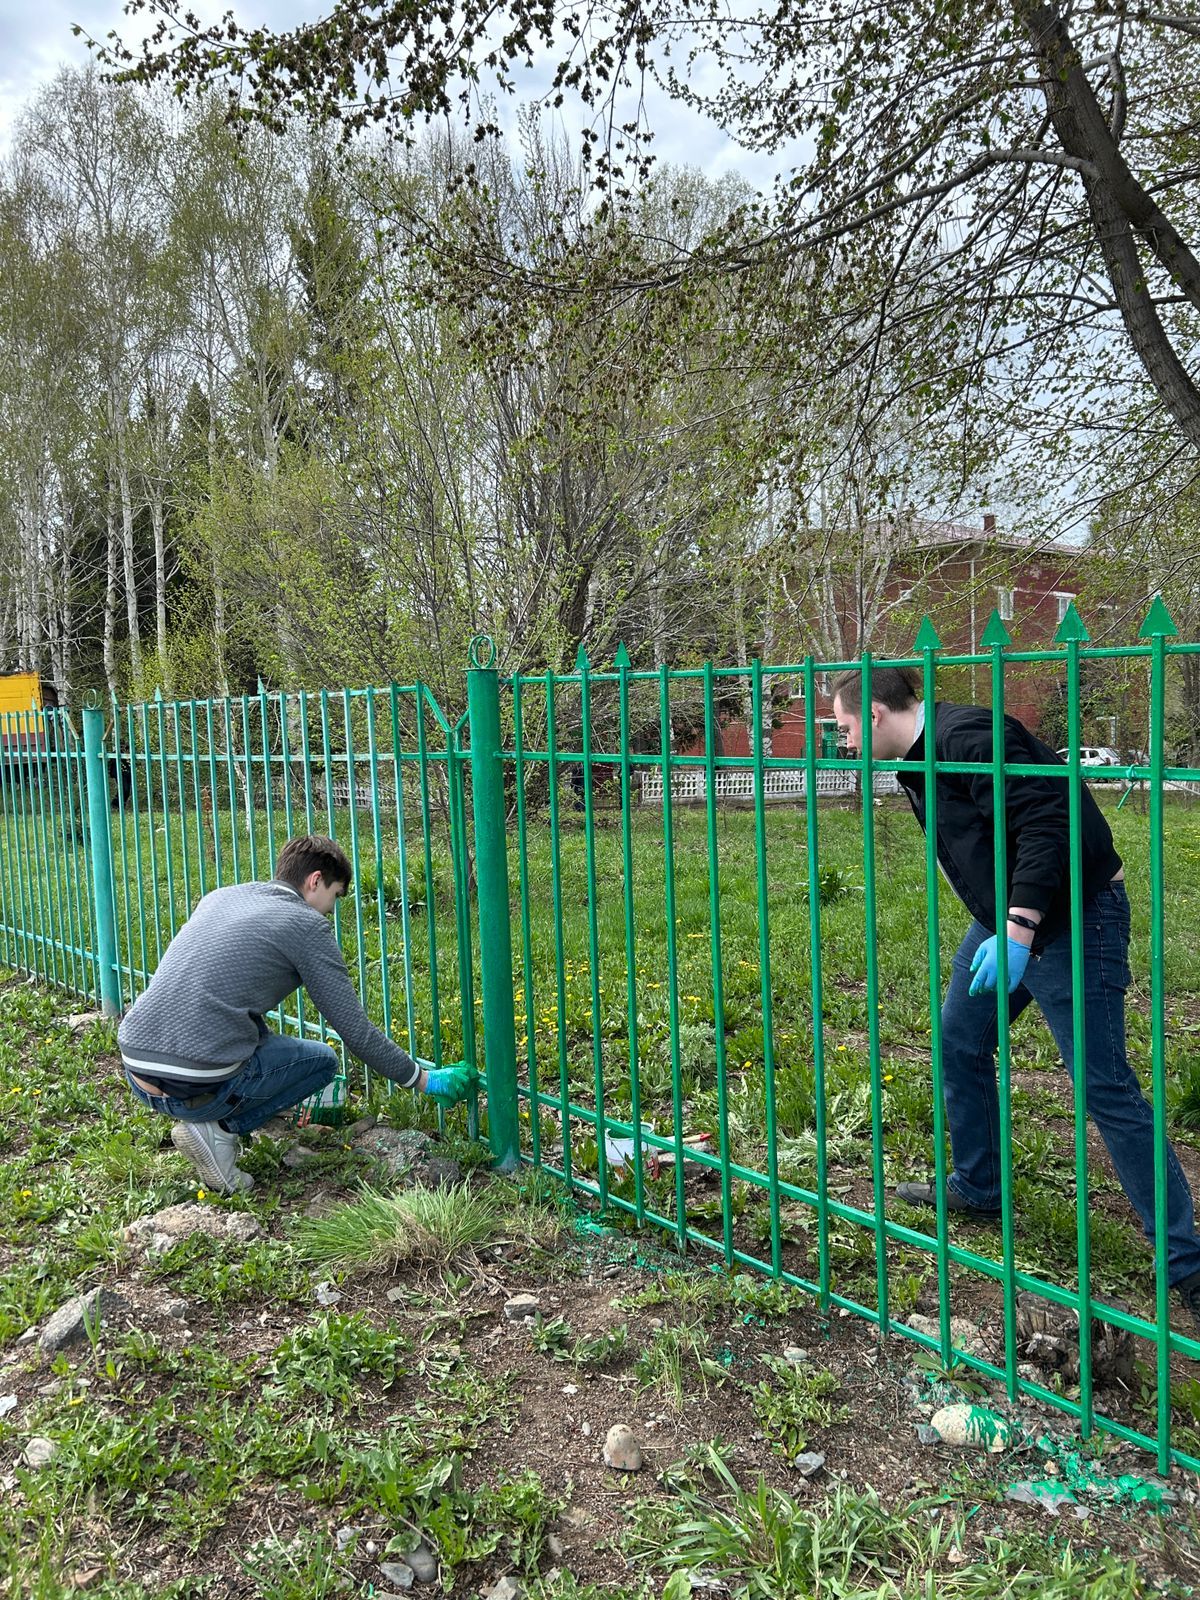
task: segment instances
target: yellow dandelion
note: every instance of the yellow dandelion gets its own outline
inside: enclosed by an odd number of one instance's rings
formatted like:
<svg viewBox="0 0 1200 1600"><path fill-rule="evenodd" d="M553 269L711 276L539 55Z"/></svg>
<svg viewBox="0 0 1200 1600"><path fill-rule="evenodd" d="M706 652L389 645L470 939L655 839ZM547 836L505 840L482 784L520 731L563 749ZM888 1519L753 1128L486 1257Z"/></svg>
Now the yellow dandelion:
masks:
<svg viewBox="0 0 1200 1600"><path fill-rule="evenodd" d="M197 1198L202 1201L202 1200L206 1199L206 1191L203 1189L197 1189Z"/></svg>

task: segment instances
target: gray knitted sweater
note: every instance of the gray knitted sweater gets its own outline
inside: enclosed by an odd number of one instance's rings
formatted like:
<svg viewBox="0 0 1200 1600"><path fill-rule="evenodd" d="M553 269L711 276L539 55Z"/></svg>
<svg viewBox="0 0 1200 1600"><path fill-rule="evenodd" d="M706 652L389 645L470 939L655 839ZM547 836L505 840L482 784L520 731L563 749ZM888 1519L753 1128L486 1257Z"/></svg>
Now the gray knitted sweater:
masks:
<svg viewBox="0 0 1200 1600"><path fill-rule="evenodd" d="M167 1077L214 1082L230 1076L251 1056L267 1030L262 1017L301 985L349 1051L375 1071L405 1087L415 1083L421 1071L411 1056L370 1022L352 986L331 922L289 885L276 880L227 886L206 894L171 941L147 987L122 1020L117 1036L122 1056L134 1072L161 1070Z"/></svg>

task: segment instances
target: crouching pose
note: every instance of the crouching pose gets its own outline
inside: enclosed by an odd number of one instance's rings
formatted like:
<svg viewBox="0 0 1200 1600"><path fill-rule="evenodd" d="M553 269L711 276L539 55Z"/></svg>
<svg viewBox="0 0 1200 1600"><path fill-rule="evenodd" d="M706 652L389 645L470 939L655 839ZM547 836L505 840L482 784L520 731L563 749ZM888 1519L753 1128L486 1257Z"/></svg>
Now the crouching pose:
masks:
<svg viewBox="0 0 1200 1600"><path fill-rule="evenodd" d="M148 985L119 1024L118 1041L129 1084L142 1104L173 1119L172 1142L190 1160L205 1186L223 1194L252 1188L253 1178L236 1166L239 1138L328 1085L337 1073L337 1057L328 1043L276 1036L262 1019L290 993L302 985L322 1017L337 1032L348 1051L380 1075L451 1106L467 1098L476 1074L463 1064L428 1072L369 1020L354 991L330 919L336 900L346 893L352 874L346 853L330 838L310 836L289 840L280 853L274 879L222 887L204 896L170 943Z"/></svg>

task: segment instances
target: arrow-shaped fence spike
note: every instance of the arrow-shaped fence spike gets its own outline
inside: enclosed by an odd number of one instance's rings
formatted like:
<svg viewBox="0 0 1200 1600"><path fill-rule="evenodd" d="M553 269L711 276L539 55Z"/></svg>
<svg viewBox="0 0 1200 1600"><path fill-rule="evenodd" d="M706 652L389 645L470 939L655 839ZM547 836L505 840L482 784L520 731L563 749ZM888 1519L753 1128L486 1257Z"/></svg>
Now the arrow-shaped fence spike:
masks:
<svg viewBox="0 0 1200 1600"><path fill-rule="evenodd" d="M1001 646L1006 647L1012 643L1011 634L997 608L993 608L987 624L980 642L987 647Z"/></svg>
<svg viewBox="0 0 1200 1600"><path fill-rule="evenodd" d="M575 665L577 671L590 671L590 663L582 642L578 649Z"/></svg>
<svg viewBox="0 0 1200 1600"><path fill-rule="evenodd" d="M915 640L914 649L919 652L930 650L936 650L941 648L941 640L930 618L927 614L923 619Z"/></svg>
<svg viewBox="0 0 1200 1600"><path fill-rule="evenodd" d="M632 665L630 656L624 642L620 642L617 648L614 659L615 665L618 670L628 670Z"/></svg>
<svg viewBox="0 0 1200 1600"><path fill-rule="evenodd" d="M1160 595L1156 595L1145 620L1139 630L1139 638L1170 637L1178 637L1178 630L1165 603Z"/></svg>
<svg viewBox="0 0 1200 1600"><path fill-rule="evenodd" d="M1072 600L1071 600L1054 636L1054 643L1064 643L1072 641L1086 642L1090 639L1090 635Z"/></svg>

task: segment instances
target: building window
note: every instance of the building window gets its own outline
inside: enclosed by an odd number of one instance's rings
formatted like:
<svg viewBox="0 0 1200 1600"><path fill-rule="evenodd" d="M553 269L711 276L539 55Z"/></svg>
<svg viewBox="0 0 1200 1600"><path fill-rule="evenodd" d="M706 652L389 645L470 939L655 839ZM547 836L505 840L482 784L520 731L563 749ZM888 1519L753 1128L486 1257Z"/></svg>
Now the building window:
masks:
<svg viewBox="0 0 1200 1600"><path fill-rule="evenodd" d="M1054 597L1056 601L1057 613L1057 621L1061 623L1065 618L1069 608L1075 597L1071 592L1055 592Z"/></svg>
<svg viewBox="0 0 1200 1600"><path fill-rule="evenodd" d="M1014 613L1014 597L1015 591L1011 588L998 588L998 609L1001 619L1005 621L1012 621Z"/></svg>

